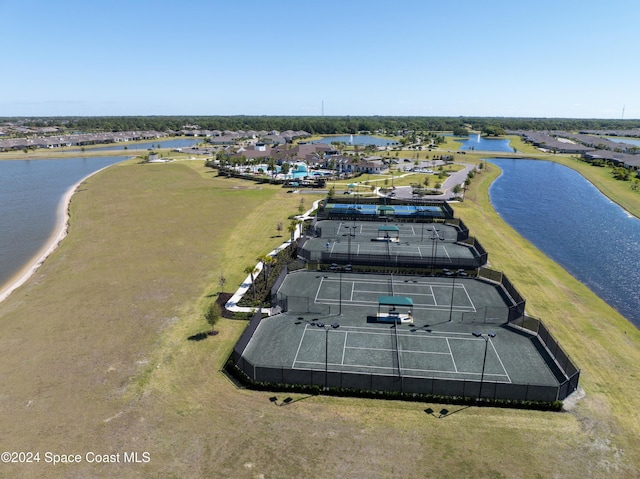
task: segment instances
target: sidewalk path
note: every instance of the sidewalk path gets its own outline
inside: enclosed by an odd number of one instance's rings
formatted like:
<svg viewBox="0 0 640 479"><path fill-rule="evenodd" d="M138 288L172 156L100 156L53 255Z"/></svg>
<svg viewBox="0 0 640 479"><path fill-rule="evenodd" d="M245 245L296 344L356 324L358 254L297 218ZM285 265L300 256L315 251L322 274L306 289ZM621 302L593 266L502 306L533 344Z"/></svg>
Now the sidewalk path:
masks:
<svg viewBox="0 0 640 479"><path fill-rule="evenodd" d="M235 293L225 305L226 309L233 312L241 312L250 313L256 310L256 308L238 306L239 302L252 285L252 276L250 273ZM317 210L320 200L316 200L308 211L301 215L295 216L296 220L303 220L301 221L312 219L311 212ZM268 256L274 257L282 250L289 246L292 242L290 239L269 253ZM256 266L253 275L254 280L257 278L262 270L263 266L262 262L259 262ZM294 240L300 237L300 228L297 228L293 234L293 240ZM268 315L272 314L271 308L262 308L261 312Z"/></svg>

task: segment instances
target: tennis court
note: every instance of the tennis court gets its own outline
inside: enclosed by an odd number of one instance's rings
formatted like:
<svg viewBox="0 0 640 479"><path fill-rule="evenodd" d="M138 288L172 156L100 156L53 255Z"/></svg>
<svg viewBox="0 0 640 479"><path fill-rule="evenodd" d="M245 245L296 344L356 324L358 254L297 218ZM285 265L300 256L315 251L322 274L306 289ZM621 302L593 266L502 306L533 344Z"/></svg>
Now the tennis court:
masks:
<svg viewBox="0 0 640 479"><path fill-rule="evenodd" d="M483 361L485 364L484 379L508 383L512 382L492 339L488 339L486 363L483 359L485 350L485 340L462 332L428 332L415 328L409 329L392 326L379 327L363 326L341 326L336 329L326 330L318 327L313 323L305 324L295 356L291 365L291 369L321 369L326 366L329 371L362 372L371 374L396 375L407 377L434 377L454 379L481 379ZM325 339L328 340L325 351Z"/></svg>
<svg viewBox="0 0 640 479"><path fill-rule="evenodd" d="M507 326L509 301L498 285L474 278L454 278L405 275L361 274L335 271L329 272L300 270L288 273L277 294L287 306L283 313L262 319L243 352L243 366L250 376L266 381L317 384L369 389L394 389L400 381L404 389L450 395L479 394L479 384L484 382L487 387L483 394L516 397L552 398L560 381L553 362L537 346L532 336ZM411 299L412 323L385 322L377 313L389 297Z"/></svg>
<svg viewBox="0 0 640 479"><path fill-rule="evenodd" d="M337 239L345 235L351 235L352 240L368 242L377 237L381 227L392 225L398 229L399 235L402 241L414 243L415 242L430 242L434 239L442 241L456 242L458 234L456 228L453 226L440 223L404 223L382 222L347 222L325 220L317 223L316 228L320 231L323 238L333 238Z"/></svg>
<svg viewBox="0 0 640 479"><path fill-rule="evenodd" d="M333 306L340 305L344 308L359 308L361 314L374 314L379 297L384 295L410 297L413 301L414 316L417 318L426 317L428 312L445 311L449 313L452 307L457 316L463 312L475 312L477 309L466 286L470 282L457 281L441 278L390 276L385 277L373 275L362 275L342 273L321 275L316 287L310 285L313 296L313 303Z"/></svg>
<svg viewBox="0 0 640 479"><path fill-rule="evenodd" d="M340 215L351 216L378 216L382 217L387 216L410 217L444 218L447 215L441 206L431 205L389 205L367 204L335 203L330 203L324 206L325 214L336 216Z"/></svg>
<svg viewBox="0 0 640 479"><path fill-rule="evenodd" d="M343 222L326 220L319 222L316 226L317 237L307 240L303 245L300 253L306 260L327 263L346 263L380 265L395 265L409 267L416 264L423 267L454 268L477 268L487 261L472 245L457 241L458 231L455 226L435 223L421 223Z"/></svg>

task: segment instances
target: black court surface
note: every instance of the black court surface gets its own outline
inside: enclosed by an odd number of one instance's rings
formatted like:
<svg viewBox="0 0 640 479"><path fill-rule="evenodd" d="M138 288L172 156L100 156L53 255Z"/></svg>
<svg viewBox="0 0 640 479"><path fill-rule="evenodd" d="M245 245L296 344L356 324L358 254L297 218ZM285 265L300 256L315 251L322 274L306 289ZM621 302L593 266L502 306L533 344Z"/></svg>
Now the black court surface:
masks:
<svg viewBox="0 0 640 479"><path fill-rule="evenodd" d="M438 223L347 222L325 220L317 223L316 230L318 237L310 239L303 244L306 258L312 261L329 260L333 257L340 258L349 257L351 261L359 263L366 262L366 258L379 258L412 260L418 262L437 262L440 268L455 264L461 260L472 261L475 255L473 249L468 246L457 242L458 231L455 226Z"/></svg>
<svg viewBox="0 0 640 479"><path fill-rule="evenodd" d="M288 305L288 311L262 320L242 355L257 367L286 369L293 374L302 374L307 371L354 373L409 378L432 378L477 381L483 380L497 383L558 386L558 378L530 335L507 326L508 300L495 284L471 278L455 278L303 271L288 274L278 294ZM378 323L376 315L382 307L377 303L381 296L400 296L412 299L413 324Z"/></svg>
<svg viewBox="0 0 640 479"><path fill-rule="evenodd" d="M314 368L321 369L325 366L325 350L321 346L328 337L328 368L336 371L365 372L365 373L422 377L435 377L455 379L479 379L481 374L486 340L464 333L429 331L414 328L408 329L391 325L384 328L367 326L343 326L336 329L327 330L307 324L304 328L291 368L296 369ZM484 375L484 379L511 383L511 379L495 346L493 340L489 339Z"/></svg>

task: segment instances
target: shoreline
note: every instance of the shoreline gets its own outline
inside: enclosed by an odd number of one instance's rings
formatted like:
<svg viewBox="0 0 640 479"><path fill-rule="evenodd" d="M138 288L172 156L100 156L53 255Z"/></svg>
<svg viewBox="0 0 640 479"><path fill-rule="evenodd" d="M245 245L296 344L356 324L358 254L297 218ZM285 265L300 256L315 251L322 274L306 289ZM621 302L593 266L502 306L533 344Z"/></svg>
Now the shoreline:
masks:
<svg viewBox="0 0 640 479"><path fill-rule="evenodd" d="M106 166L92 173L81 179L69 188L62 197L58 205L56 212L57 219L56 224L51 234L42 247L20 270L5 283L0 285L0 303L7 299L14 291L25 284L37 271L42 266L46 260L57 248L68 233L70 215L69 211L71 200L76 191L81 184L89 178L110 166Z"/></svg>

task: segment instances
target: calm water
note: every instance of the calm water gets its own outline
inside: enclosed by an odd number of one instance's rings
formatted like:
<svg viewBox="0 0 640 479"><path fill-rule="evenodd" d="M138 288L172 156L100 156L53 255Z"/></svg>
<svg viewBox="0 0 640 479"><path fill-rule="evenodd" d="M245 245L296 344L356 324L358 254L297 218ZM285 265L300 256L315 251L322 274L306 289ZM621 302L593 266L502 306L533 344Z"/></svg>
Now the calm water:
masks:
<svg viewBox="0 0 640 479"><path fill-rule="evenodd" d="M87 148L87 151L110 151L125 150L125 146L128 150L141 149L151 149L158 145L162 148L187 148L203 142L204 138L192 138L188 139L158 140L150 142L145 142L130 144L132 143L124 142L113 144L108 146ZM80 147L75 149L65 150L66 151L81 151Z"/></svg>
<svg viewBox="0 0 640 479"><path fill-rule="evenodd" d="M547 255L558 263L636 325L640 328L640 296L637 289L640 284L640 221L612 202L574 170L552 162L531 160L490 159L504 171L490 188L491 202L498 213L516 230Z"/></svg>
<svg viewBox="0 0 640 479"><path fill-rule="evenodd" d="M391 140L385 139L367 135L345 135L343 136L335 136L325 137L315 142L316 143L321 143L330 144L333 142L343 142L349 145L358 145L365 146L370 145L383 146L394 145L398 142Z"/></svg>
<svg viewBox="0 0 640 479"><path fill-rule="evenodd" d="M620 143L624 143L629 144L640 147L640 139L634 138L636 139L629 138L611 137L606 138L614 142Z"/></svg>
<svg viewBox="0 0 640 479"><path fill-rule="evenodd" d="M506 139L486 139L477 134L471 134L467 140L455 140L462 144L460 150L474 150L483 151L506 152L512 152L515 150L510 145L510 140Z"/></svg>
<svg viewBox="0 0 640 479"><path fill-rule="evenodd" d="M128 157L94 157L92 158L73 158L42 160L14 160L0 161L0 286L5 284L27 264L41 249L51 236L56 226L58 206L67 190L83 178L104 167L124 160Z"/></svg>

